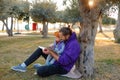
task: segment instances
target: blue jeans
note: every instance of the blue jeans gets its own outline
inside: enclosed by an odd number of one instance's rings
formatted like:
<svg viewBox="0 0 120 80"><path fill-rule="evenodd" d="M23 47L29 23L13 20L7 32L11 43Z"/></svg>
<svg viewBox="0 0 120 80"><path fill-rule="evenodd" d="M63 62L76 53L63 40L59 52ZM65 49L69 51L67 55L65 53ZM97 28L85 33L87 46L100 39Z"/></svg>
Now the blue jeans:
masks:
<svg viewBox="0 0 120 80"><path fill-rule="evenodd" d="M44 77L56 74L65 74L68 72L66 70L59 65L51 64L53 65L46 65L42 66L37 70L37 74L42 77ZM28 66L35 61L41 56L45 57L43 58L46 59L48 55L44 54L42 51L43 50L39 48L37 49L36 50L24 63Z"/></svg>

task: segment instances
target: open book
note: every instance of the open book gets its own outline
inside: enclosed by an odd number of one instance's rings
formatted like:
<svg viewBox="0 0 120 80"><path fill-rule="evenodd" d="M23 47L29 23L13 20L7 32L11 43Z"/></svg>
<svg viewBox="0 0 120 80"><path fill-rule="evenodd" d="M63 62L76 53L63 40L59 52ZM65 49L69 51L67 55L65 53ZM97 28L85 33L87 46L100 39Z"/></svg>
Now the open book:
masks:
<svg viewBox="0 0 120 80"><path fill-rule="evenodd" d="M42 46L41 46L37 46L43 50L46 48Z"/></svg>

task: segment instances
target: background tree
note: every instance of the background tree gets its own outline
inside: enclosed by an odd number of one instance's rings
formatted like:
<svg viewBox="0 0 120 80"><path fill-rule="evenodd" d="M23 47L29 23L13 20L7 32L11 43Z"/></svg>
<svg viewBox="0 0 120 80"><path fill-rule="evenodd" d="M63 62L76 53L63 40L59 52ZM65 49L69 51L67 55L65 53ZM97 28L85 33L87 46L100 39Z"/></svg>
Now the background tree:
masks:
<svg viewBox="0 0 120 80"><path fill-rule="evenodd" d="M48 23L51 22L49 23L54 23L56 18L55 14L56 16L55 11L56 13L56 4L50 1L49 2L45 1L41 2L41 1L38 2L33 4L33 7L30 11L32 20L36 22L41 22L43 25L43 32L42 30L43 34L43 38L49 37L47 36L48 34Z"/></svg>
<svg viewBox="0 0 120 80"><path fill-rule="evenodd" d="M1 0L0 3L0 12L1 10L0 15L1 15L0 18L1 22L2 21L6 28L6 32L8 33L8 36L13 36L13 19L15 18L19 19L22 18L24 13L23 14L23 10L25 13L26 9L26 6L25 8L26 4L24 4L24 2L19 1L21 0ZM9 17L11 20L11 24L10 29L8 23L10 23L8 20ZM27 5L27 11L29 7ZM20 7L21 4L21 9Z"/></svg>
<svg viewBox="0 0 120 80"><path fill-rule="evenodd" d="M66 18L62 21L65 21L69 23L72 23L72 27L76 22L80 22L82 19L80 15L79 6L79 4L77 0L69 0L70 5L68 6L67 7L65 10L64 18ZM64 4L67 4L67 1L64 1Z"/></svg>
<svg viewBox="0 0 120 80"><path fill-rule="evenodd" d="M30 5L28 1L24 1L18 0L19 1L15 1L14 4L13 6L12 4L10 11L12 12L10 13L14 15L14 19L16 19L17 25L17 33L19 33L19 20L27 21L29 24L29 7Z"/></svg>
<svg viewBox="0 0 120 80"><path fill-rule="evenodd" d="M99 32L102 33L103 32L102 25L102 15L100 15L99 22Z"/></svg>
<svg viewBox="0 0 120 80"><path fill-rule="evenodd" d="M103 15L102 22L102 24L109 25L115 25L116 24L116 20L113 18L108 17L107 15Z"/></svg>
<svg viewBox="0 0 120 80"><path fill-rule="evenodd" d="M113 31L114 37L116 42L120 43L120 4L118 4L118 18L115 30Z"/></svg>
<svg viewBox="0 0 120 80"><path fill-rule="evenodd" d="M2 21L6 28L6 32L8 33L8 36L13 36L12 30L13 26L13 17L10 13L9 10L11 6L10 1L10 0L5 1L7 0L1 0L0 3L0 16L1 14L0 19ZM11 19L11 27L9 29L8 24L8 17L12 18Z"/></svg>

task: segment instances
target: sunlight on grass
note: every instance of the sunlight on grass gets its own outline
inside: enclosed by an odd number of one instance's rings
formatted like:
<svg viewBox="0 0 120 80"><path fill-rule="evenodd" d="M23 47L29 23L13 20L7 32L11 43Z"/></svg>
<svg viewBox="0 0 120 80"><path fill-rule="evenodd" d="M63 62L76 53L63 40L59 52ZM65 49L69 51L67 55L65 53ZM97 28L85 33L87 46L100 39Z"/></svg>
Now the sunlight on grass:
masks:
<svg viewBox="0 0 120 80"><path fill-rule="evenodd" d="M115 43L111 41L108 41L96 40L95 47L95 60L99 60L97 61L102 60L106 59L106 58L111 60L112 59L113 60L120 59L120 54L119 56L120 48L120 44Z"/></svg>

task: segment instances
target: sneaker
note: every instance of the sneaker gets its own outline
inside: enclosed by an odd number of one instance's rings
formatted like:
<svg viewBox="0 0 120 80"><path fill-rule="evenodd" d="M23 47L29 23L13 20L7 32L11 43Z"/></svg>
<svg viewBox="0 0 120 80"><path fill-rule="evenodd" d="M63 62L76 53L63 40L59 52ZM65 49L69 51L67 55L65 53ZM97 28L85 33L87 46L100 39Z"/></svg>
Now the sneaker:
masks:
<svg viewBox="0 0 120 80"><path fill-rule="evenodd" d="M15 71L22 72L26 72L26 67L22 67L20 63L19 65L15 66L14 65L11 69Z"/></svg>
<svg viewBox="0 0 120 80"><path fill-rule="evenodd" d="M36 70L40 68L39 67L43 66L40 64L34 64L33 66Z"/></svg>

